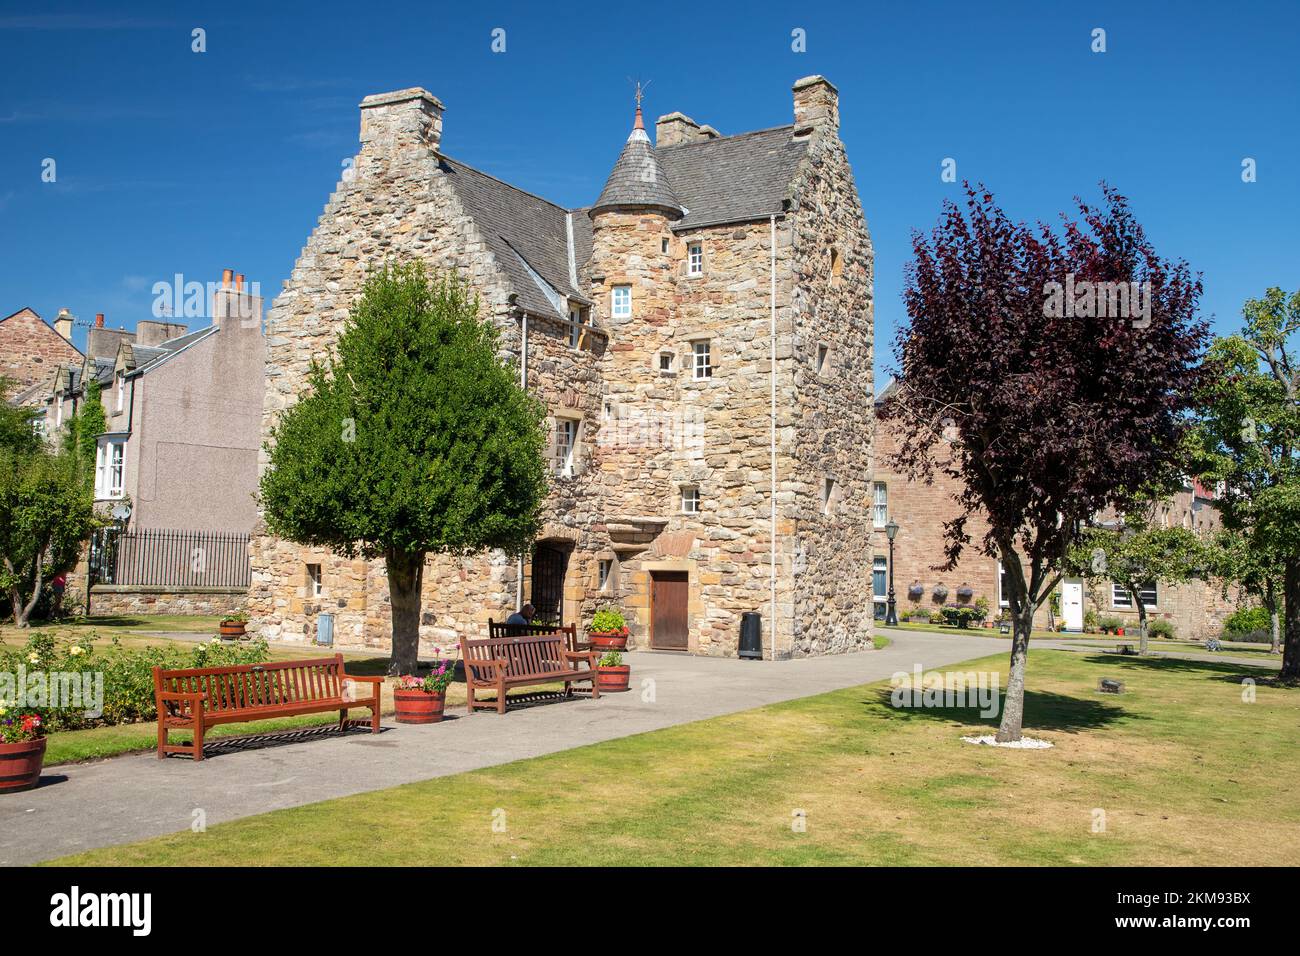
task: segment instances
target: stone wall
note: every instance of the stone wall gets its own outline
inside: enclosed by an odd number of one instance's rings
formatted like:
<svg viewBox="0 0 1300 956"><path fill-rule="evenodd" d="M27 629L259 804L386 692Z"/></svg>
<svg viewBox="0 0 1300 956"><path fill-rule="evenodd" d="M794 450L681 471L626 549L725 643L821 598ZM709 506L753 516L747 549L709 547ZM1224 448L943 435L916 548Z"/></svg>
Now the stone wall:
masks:
<svg viewBox="0 0 1300 956"><path fill-rule="evenodd" d="M54 371L62 364L80 364L84 356L30 308L25 308L0 321L0 377L12 380L11 388L0 399L8 399L32 385L52 379Z"/></svg>
<svg viewBox="0 0 1300 956"><path fill-rule="evenodd" d="M91 591L92 614L97 616L114 614L159 615L167 614L186 615L217 615L237 612L245 607L249 593L243 588L175 588L107 585L95 585ZM84 589L77 601L84 600ZM69 595L73 591L70 580ZM79 603L74 606L79 609L83 606Z"/></svg>

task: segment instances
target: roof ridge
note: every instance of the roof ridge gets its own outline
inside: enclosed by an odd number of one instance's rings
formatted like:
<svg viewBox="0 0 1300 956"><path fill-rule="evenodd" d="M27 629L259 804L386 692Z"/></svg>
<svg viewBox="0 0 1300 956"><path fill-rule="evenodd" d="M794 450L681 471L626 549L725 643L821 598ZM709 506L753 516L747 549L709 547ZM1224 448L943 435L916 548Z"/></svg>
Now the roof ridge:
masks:
<svg viewBox="0 0 1300 956"><path fill-rule="evenodd" d="M707 145L726 140L735 140L751 136L785 130L793 130L794 124L787 124L716 137L668 145L660 148L664 150L676 150L690 147Z"/></svg>

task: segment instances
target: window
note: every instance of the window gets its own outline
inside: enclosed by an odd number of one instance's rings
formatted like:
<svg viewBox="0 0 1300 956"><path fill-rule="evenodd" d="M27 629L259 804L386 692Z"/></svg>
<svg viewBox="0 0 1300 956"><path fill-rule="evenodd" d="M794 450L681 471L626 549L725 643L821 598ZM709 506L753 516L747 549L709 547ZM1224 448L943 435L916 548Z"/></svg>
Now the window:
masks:
<svg viewBox="0 0 1300 956"><path fill-rule="evenodd" d="M833 508L836 484L833 478L827 477L824 480L822 492L822 499L823 513L830 514Z"/></svg>
<svg viewBox="0 0 1300 956"><path fill-rule="evenodd" d="M1136 605L1132 594L1120 584L1112 583L1112 607L1119 609L1135 609ZM1156 607L1158 603L1158 589L1155 581L1142 586L1139 590L1142 602L1145 607L1150 608Z"/></svg>
<svg viewBox="0 0 1300 956"><path fill-rule="evenodd" d="M710 342L706 340L693 342L693 371L695 379L711 378L713 370L710 357Z"/></svg>
<svg viewBox="0 0 1300 956"><path fill-rule="evenodd" d="M611 579L612 573L613 563L612 559L600 559L598 562L598 590L603 591L607 590Z"/></svg>
<svg viewBox="0 0 1300 956"><path fill-rule="evenodd" d="M574 455L577 442L579 421L575 419L557 418L555 422L555 460L557 474L570 477L573 473Z"/></svg>
<svg viewBox="0 0 1300 956"><path fill-rule="evenodd" d="M671 351L666 350L659 352L658 359L658 368L661 373L671 373L674 371L675 359L675 353Z"/></svg>
<svg viewBox="0 0 1300 956"><path fill-rule="evenodd" d="M124 462L125 440L105 440L100 442L97 448L95 492L97 498L119 498L123 496L124 474Z"/></svg>
<svg viewBox="0 0 1300 956"><path fill-rule="evenodd" d="M123 412L125 395L125 375L121 372L116 373L116 412Z"/></svg>
<svg viewBox="0 0 1300 956"><path fill-rule="evenodd" d="M612 302L611 315L616 318L626 318L632 315L631 285L615 285L612 291Z"/></svg>
<svg viewBox="0 0 1300 956"><path fill-rule="evenodd" d="M882 482L875 482L873 486L874 500L873 505L873 528L878 529L884 529L888 521L889 514L888 507L887 484Z"/></svg>
<svg viewBox="0 0 1300 956"><path fill-rule="evenodd" d="M669 239L663 238L661 241L661 251L664 255L668 253L670 244Z"/></svg>
<svg viewBox="0 0 1300 956"><path fill-rule="evenodd" d="M700 501L699 494L699 490L697 486L682 486L681 491L681 512L687 514L695 514L699 512L699 507Z"/></svg>
<svg viewBox="0 0 1300 956"><path fill-rule="evenodd" d="M688 244L688 275L694 276L703 274L703 262L702 245L699 241Z"/></svg>
<svg viewBox="0 0 1300 956"><path fill-rule="evenodd" d="M307 588L308 596L313 597L320 597L323 591L322 582L322 566L318 563L310 563L306 565L307 575Z"/></svg>
<svg viewBox="0 0 1300 956"><path fill-rule="evenodd" d="M44 436L46 429L46 421L44 415L34 416L31 422L33 432L38 436Z"/></svg>
<svg viewBox="0 0 1300 956"><path fill-rule="evenodd" d="M998 562L998 581L999 607L1010 607L1010 602L1009 597L1010 593L1008 583L1006 579L1006 572L1001 562Z"/></svg>
<svg viewBox="0 0 1300 956"><path fill-rule="evenodd" d="M878 555L873 558L872 578L873 584L873 599L878 602L885 602L887 595L887 577L888 567L886 555Z"/></svg>
<svg viewBox="0 0 1300 956"><path fill-rule="evenodd" d="M569 346L575 349L579 348L581 343L581 314L579 310L575 309L571 309L569 313L569 319L574 324L569 327Z"/></svg>
<svg viewBox="0 0 1300 956"><path fill-rule="evenodd" d="M56 420L55 422L56 428L61 426L62 422L63 406L63 397L61 393L56 393L55 397L56 415Z"/></svg>
<svg viewBox="0 0 1300 956"><path fill-rule="evenodd" d="M819 344L817 348L816 361L816 373L823 374L829 370L828 362L829 352L829 347L824 344Z"/></svg>

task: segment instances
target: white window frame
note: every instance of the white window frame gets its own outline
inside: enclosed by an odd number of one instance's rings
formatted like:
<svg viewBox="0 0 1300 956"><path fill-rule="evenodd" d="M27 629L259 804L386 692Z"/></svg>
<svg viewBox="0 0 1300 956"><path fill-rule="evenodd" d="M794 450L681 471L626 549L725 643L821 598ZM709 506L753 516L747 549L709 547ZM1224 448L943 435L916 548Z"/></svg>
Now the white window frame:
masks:
<svg viewBox="0 0 1300 956"><path fill-rule="evenodd" d="M1112 582L1111 607L1118 610L1137 610L1137 599L1128 589L1117 583ZM1142 587L1141 591L1144 596L1149 594L1153 597L1150 601L1144 600L1144 606L1148 609L1158 608L1159 594L1158 582L1152 582L1149 586Z"/></svg>
<svg viewBox="0 0 1300 956"><path fill-rule="evenodd" d="M695 340L692 344L692 375L695 380L707 379L712 377L713 369L711 362L711 343L709 339Z"/></svg>
<svg viewBox="0 0 1300 956"><path fill-rule="evenodd" d="M556 474L566 478L575 474L574 465L580 432L580 419L561 417L557 416L554 420L555 424L555 430Z"/></svg>
<svg viewBox="0 0 1300 956"><path fill-rule="evenodd" d="M581 343L581 311L575 308L571 308L569 312L569 319L573 323L569 328L569 348L578 349Z"/></svg>
<svg viewBox="0 0 1300 956"><path fill-rule="evenodd" d="M690 276L700 276L704 274L703 265L703 257L702 242L699 241L688 243L687 252L688 252L687 259L688 265L687 274Z"/></svg>
<svg viewBox="0 0 1300 956"><path fill-rule="evenodd" d="M874 555L872 568L873 578L873 601L876 603L887 603L888 581L888 558L884 555ZM883 573L885 582L885 591L879 595L875 594L875 574L879 572Z"/></svg>
<svg viewBox="0 0 1300 956"><path fill-rule="evenodd" d="M101 439L97 444L96 455L95 494L96 499L119 499L124 497L126 439Z"/></svg>
<svg viewBox="0 0 1300 956"><path fill-rule="evenodd" d="M120 413L124 410L125 392L125 374L119 371L116 375L116 411Z"/></svg>
<svg viewBox="0 0 1300 956"><path fill-rule="evenodd" d="M598 559L597 576L597 589L602 592L607 591L613 576L613 559Z"/></svg>
<svg viewBox="0 0 1300 956"><path fill-rule="evenodd" d="M873 482L873 529L882 530L887 526L889 516L888 507L888 485L884 482Z"/></svg>
<svg viewBox="0 0 1300 956"><path fill-rule="evenodd" d="M1005 590L1004 583L1005 569L1002 562L998 560L997 564L998 574L998 599L999 607L1006 608L1010 608L1010 602Z"/></svg>
<svg viewBox="0 0 1300 956"><path fill-rule="evenodd" d="M319 597L323 595L323 566L319 563L307 563L306 565L309 597Z"/></svg>
<svg viewBox="0 0 1300 956"><path fill-rule="evenodd" d="M55 428L61 427L63 416L63 398L62 393L56 393L55 398L56 414Z"/></svg>
<svg viewBox="0 0 1300 956"><path fill-rule="evenodd" d="M700 500L699 487L696 485L683 485L679 487L680 497L680 508L682 514L696 515L700 513Z"/></svg>
<svg viewBox="0 0 1300 956"><path fill-rule="evenodd" d="M611 290L611 317L616 318L624 318L631 317L633 313L632 306L632 286L628 284L619 284L613 286Z"/></svg>

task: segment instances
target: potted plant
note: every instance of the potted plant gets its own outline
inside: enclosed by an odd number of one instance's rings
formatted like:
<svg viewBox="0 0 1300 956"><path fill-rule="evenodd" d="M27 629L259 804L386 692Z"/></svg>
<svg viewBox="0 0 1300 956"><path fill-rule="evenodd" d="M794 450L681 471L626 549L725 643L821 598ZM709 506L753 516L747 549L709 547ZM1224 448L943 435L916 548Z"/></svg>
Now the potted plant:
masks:
<svg viewBox="0 0 1300 956"><path fill-rule="evenodd" d="M434 664L429 674L422 678L410 674L394 677L394 692L395 718L398 723L409 724L422 724L440 722L444 715L446 690L452 682L455 671L455 661L441 660Z"/></svg>
<svg viewBox="0 0 1300 956"><path fill-rule="evenodd" d="M626 649L629 632L623 613L615 607L606 607L597 611L588 630L588 636L592 650L603 651L621 651Z"/></svg>
<svg viewBox="0 0 1300 956"><path fill-rule="evenodd" d="M46 743L44 723L38 710L26 707L20 708L0 702L0 794L25 791L34 788L38 783L46 749Z"/></svg>
<svg viewBox="0 0 1300 956"><path fill-rule="evenodd" d="M986 596L981 595L974 601L974 605L978 612L979 616L978 621L986 628L991 628L992 622L989 618L990 603Z"/></svg>
<svg viewBox="0 0 1300 956"><path fill-rule="evenodd" d="M600 658L597 664L597 684L601 693L627 691L629 687L630 673L630 666L622 663L622 655L617 651L609 651Z"/></svg>
<svg viewBox="0 0 1300 956"><path fill-rule="evenodd" d="M235 612L224 616L219 623L220 637L224 640L243 640L246 636L246 624L249 618L242 612Z"/></svg>

